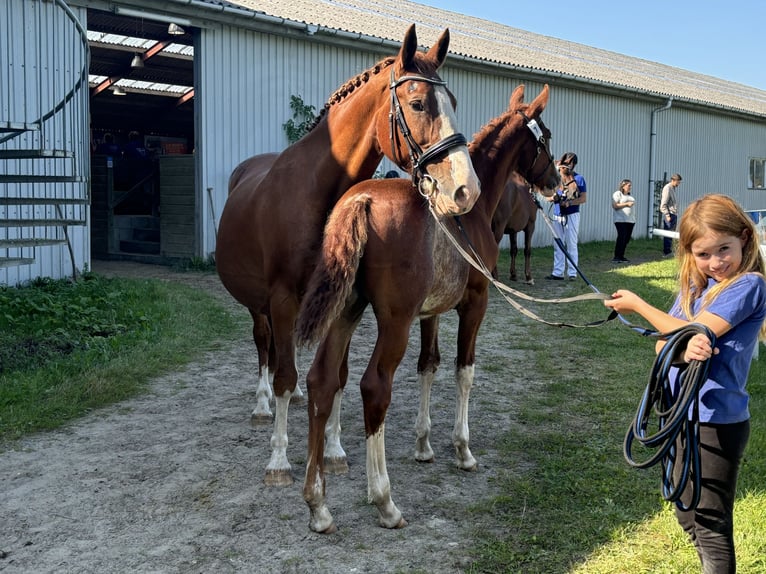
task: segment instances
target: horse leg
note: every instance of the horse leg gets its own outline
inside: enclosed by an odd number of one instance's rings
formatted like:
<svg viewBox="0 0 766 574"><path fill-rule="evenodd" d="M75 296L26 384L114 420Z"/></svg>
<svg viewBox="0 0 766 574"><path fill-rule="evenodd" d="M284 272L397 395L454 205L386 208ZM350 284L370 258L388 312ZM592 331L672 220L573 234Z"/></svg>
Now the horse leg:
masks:
<svg viewBox="0 0 766 574"><path fill-rule="evenodd" d="M420 391L420 404L415 426L416 436L415 459L420 462L434 462L434 454L430 442L431 421L430 416L430 400L432 387L440 362L440 354L438 344L438 335L439 315L420 320L421 338L421 348L417 368Z"/></svg>
<svg viewBox="0 0 766 574"><path fill-rule="evenodd" d="M485 284L483 289L470 289L457 309L459 317L457 354L456 359L456 408L455 421L452 437L456 455L456 465L461 469L471 471L477 469L477 462L470 451L469 444L470 437L468 421L468 411L470 392L473 384L475 367L475 350L478 331L486 311L488 300L488 292Z"/></svg>
<svg viewBox="0 0 766 574"><path fill-rule="evenodd" d="M406 349L411 321L402 318L392 319L388 314L386 324L378 323L378 339L371 359L361 381L367 447L366 466L368 481L368 501L374 504L378 509L380 525L386 528L403 528L408 524L391 498L390 482L387 471L385 448L385 417L391 398L394 372L403 358Z"/></svg>
<svg viewBox="0 0 766 574"><path fill-rule="evenodd" d="M516 259L518 252L517 236L517 232L512 230L509 234L510 244L510 278L513 282L517 280L516 263Z"/></svg>
<svg viewBox="0 0 766 574"><path fill-rule="evenodd" d="M326 504L325 493L325 434L332 411L340 408L339 397L342 391L342 364L347 356L349 343L356 324L340 320L333 324L318 349L307 378L309 424L308 449L303 495L310 511L309 527L313 531L320 533L332 533L338 530Z"/></svg>
<svg viewBox="0 0 766 574"><path fill-rule="evenodd" d="M349 349L347 346L343 361L339 371L340 387L333 400L333 406L325 430L325 438L326 444L324 458L324 466L325 472L329 472L337 475L348 473L347 455L342 447L340 439L341 429L340 417L342 396L348 376L348 359Z"/></svg>
<svg viewBox="0 0 766 574"><path fill-rule="evenodd" d="M534 225L530 228L529 224L525 229L524 234L524 239L525 243L524 248L525 276L527 284L531 285L535 284L531 273L532 235L534 229Z"/></svg>
<svg viewBox="0 0 766 574"><path fill-rule="evenodd" d="M271 329L266 315L249 310L253 321L253 339L257 350L258 360L258 380L256 388L256 405L251 414L250 421L251 426L258 426L270 423L272 419L272 413L270 407L270 402L273 397L269 369L270 361L269 357L272 353L271 340Z"/></svg>
<svg viewBox="0 0 766 574"><path fill-rule="evenodd" d="M298 304L294 297L277 295L272 298L271 314L276 360L276 369L274 375L275 414L273 431L270 443L272 451L270 460L266 468L265 483L270 486L287 486L294 482L286 452L288 444L287 423L289 403L297 382L297 372L295 360L295 351L293 335L295 319L298 311Z"/></svg>
<svg viewBox="0 0 766 574"><path fill-rule="evenodd" d="M340 415L343 390L338 390L334 396L332 408L325 430L325 440L324 467L325 471L336 475L347 474L348 468L347 455L342 447L340 439L341 432Z"/></svg>

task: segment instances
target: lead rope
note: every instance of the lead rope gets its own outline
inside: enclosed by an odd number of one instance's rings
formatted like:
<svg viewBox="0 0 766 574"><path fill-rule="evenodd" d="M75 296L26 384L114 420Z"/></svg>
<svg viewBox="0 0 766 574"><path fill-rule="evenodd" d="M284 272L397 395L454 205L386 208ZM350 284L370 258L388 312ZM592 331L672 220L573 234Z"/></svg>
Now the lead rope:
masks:
<svg viewBox="0 0 766 574"><path fill-rule="evenodd" d="M580 328L597 326L602 324L607 320L581 325L562 322L555 322L547 321L509 297L507 293L528 301L544 303L569 303L584 300L604 300L610 297L599 293L585 294L572 297L551 299L543 299L532 297L522 292L515 290L492 277L491 272L477 254L465 232L458 216L454 218L472 253L467 252L459 243L438 215L434 212L433 207L429 201L429 209L436 222L453 245L468 263L478 271L496 287L506 301L515 309L524 315L537 321L551 326Z"/></svg>
<svg viewBox="0 0 766 574"><path fill-rule="evenodd" d="M677 390L671 387L669 374L674 358L684 351L689 340L698 333L706 334L714 348L716 339L714 333L704 325L693 323L663 336L668 341L655 359L648 383L641 399L635 416L625 436L623 448L625 458L629 465L638 468L648 468L660 462L662 466L662 494L666 501L673 502L682 511L694 510L699 503L701 486L699 443L699 391L708 377L710 359L703 361L693 361L681 367L677 379ZM649 449L657 449L653 455L643 462L636 462L632 453L634 440ZM691 479L691 502L686 506L680 499ZM682 452L682 466L680 472L674 472L679 458L679 446ZM653 434L646 434L649 427L659 429ZM656 422L651 424L652 414L656 415Z"/></svg>
<svg viewBox="0 0 766 574"><path fill-rule="evenodd" d="M572 261L536 197L531 195L562 250L579 274L595 293L556 299L539 299L513 289L496 280L476 252L457 215L455 220L471 251L471 255L461 246L434 211L429 202L429 209L439 226L464 259L492 283L511 306L527 317L551 326L587 327L598 326L617 317L627 326L643 335L668 340L654 361L649 383L644 392L634 419L625 436L623 448L625 458L629 465L638 468L647 468L662 462L662 496L684 512L696 508L700 500L701 480L699 445L699 390L707 379L710 361L692 361L681 368L677 378L678 388L675 394L671 388L669 375L674 357L684 350L690 338L698 333L706 334L714 348L716 339L714 333L703 325L694 323L666 334L631 324L614 310L607 319L583 325L575 325L546 321L507 296L505 291L525 300L546 303L562 303L590 299L606 300L610 297L599 292ZM645 447L658 449L654 455L642 462L636 462L631 451L635 439ZM651 409L658 416L657 433L647 436ZM691 479L692 498L688 506L682 502L681 497ZM683 450L682 470L674 477L679 445Z"/></svg>

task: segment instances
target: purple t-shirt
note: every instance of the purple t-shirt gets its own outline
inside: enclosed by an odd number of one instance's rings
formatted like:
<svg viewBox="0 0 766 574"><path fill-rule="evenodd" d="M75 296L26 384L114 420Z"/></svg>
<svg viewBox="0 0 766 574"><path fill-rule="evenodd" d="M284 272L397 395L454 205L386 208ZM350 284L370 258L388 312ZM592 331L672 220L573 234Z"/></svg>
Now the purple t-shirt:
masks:
<svg viewBox="0 0 766 574"><path fill-rule="evenodd" d="M745 388L760 328L766 318L766 281L760 274L748 273L743 275L726 288L704 310L719 316L732 326L729 331L717 339L715 346L719 349L719 354L713 355L709 367L708 378L700 390L700 422L723 424L741 422L750 418L748 405L749 396ZM692 312L698 315L704 295L716 282L710 278L703 295L694 302ZM682 312L678 297L668 314L689 321ZM670 374L674 389L678 369L672 367Z"/></svg>

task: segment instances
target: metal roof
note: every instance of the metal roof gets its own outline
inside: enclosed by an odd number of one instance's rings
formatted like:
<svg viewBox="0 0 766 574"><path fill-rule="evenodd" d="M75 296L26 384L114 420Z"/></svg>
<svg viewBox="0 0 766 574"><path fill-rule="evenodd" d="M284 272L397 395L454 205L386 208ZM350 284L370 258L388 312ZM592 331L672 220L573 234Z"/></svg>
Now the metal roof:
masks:
<svg viewBox="0 0 766 574"><path fill-rule="evenodd" d="M211 12L244 11L280 18L313 26L311 32L332 34L334 30L393 41L400 41L407 26L415 22L421 44L430 45L446 27L451 31L450 52L468 59L494 66L515 68L571 80L597 84L647 95L668 98L766 117L766 91L683 69L526 31L486 20L427 6L406 0L244 0L196 0L194 4L201 9L209 8ZM171 0L172 4L183 5L182 0Z"/></svg>

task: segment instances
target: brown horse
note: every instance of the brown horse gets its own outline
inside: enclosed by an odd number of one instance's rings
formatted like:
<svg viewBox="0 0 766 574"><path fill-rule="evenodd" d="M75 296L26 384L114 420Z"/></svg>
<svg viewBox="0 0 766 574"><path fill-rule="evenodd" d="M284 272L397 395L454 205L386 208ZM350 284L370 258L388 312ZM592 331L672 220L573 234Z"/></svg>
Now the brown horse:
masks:
<svg viewBox="0 0 766 574"><path fill-rule="evenodd" d="M250 421L271 421L269 376L272 372L276 409L271 445L273 451L264 477L268 485L287 485L293 481L287 456L287 411L297 380L295 360L294 327L302 295L320 249L325 218L339 197L354 183L371 177L384 154L402 169L413 173L413 182L407 190L420 198L418 192L433 198L440 213L464 213L472 207L480 193L479 183L470 161L465 137L455 131L454 98L436 72L447 57L450 31L445 30L431 50L419 53L414 24L408 29L398 56L384 59L369 70L347 82L330 98L313 128L303 138L282 152L255 156L238 165L230 179L230 193L220 219L215 261L221 281L234 298L248 308L254 322L253 335L259 358L259 380L256 406Z"/></svg>
<svg viewBox="0 0 766 574"><path fill-rule="evenodd" d="M310 509L310 529L319 532L333 532L336 528L325 501L324 462L325 430L331 415L336 418L338 402L348 375L347 362L351 337L368 304L372 306L379 330L374 351L360 383L363 398L367 451L368 499L378 507L380 524L391 529L407 525L391 497L384 447L385 417L390 401L394 373L406 350L411 322L420 314L426 343L418 367L431 381L439 359L436 344L438 315L456 307L460 316L458 382L466 404L472 380L476 335L488 302L488 278L473 271L438 226L434 216L439 217L456 237L467 236L479 257L492 265L497 259L498 247L491 229L491 220L511 171L521 171L534 186L550 196L560 180L547 144L550 134L539 118L548 101L548 86L530 105L523 105L523 85L512 94L508 111L482 128L468 148L482 184L482 194L472 210L459 218L430 213L428 203L408 192L406 181L393 179L365 181L351 188L336 205L326 225L321 258L308 287L297 326L298 343L305 344L321 341L307 379L309 407L309 430L304 497ZM458 417L453 438L462 468L474 468L476 463L467 447L468 433L465 407ZM433 458L433 453L418 453L418 458Z"/></svg>
<svg viewBox="0 0 766 574"><path fill-rule="evenodd" d="M510 280L517 281L516 262L518 252L517 233L524 231L524 264L525 282L530 285L534 284L531 269L532 238L535 228L538 207L531 193L530 187L520 174L513 174L507 186L493 218L492 225L496 240L499 244L505 234L509 235L510 245ZM497 269L493 269L494 278L498 278Z"/></svg>

